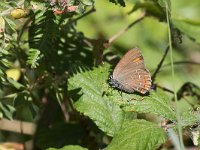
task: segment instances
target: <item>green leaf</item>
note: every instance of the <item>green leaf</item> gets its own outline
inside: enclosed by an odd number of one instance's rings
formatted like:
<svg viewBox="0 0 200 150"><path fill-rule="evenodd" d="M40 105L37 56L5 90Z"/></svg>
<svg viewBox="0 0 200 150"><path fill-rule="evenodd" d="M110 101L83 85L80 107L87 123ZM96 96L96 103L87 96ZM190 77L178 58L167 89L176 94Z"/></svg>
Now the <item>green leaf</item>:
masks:
<svg viewBox="0 0 200 150"><path fill-rule="evenodd" d="M86 70L85 72L82 70L78 73L69 79L69 87L73 100L78 100L74 103L74 107L79 111L93 120L100 129L105 132L109 135L112 136L120 129L123 122L124 117L124 113L117 104L113 103L110 97L105 94L107 89L108 89L107 81L108 77L109 67L105 65L106 66L95 68L92 70Z"/></svg>
<svg viewBox="0 0 200 150"><path fill-rule="evenodd" d="M200 21L197 21L184 18L179 18L181 19L173 19L172 21L176 28L177 28L183 33L190 38L194 40L199 43L200 43L200 30L199 25L200 27Z"/></svg>
<svg viewBox="0 0 200 150"><path fill-rule="evenodd" d="M6 24L5 28L6 26L6 29L11 29L12 31L16 31L16 25L14 21L9 18L5 17L4 18Z"/></svg>
<svg viewBox="0 0 200 150"><path fill-rule="evenodd" d="M76 11L76 12L81 13L83 14L85 11L85 5L84 5L81 3L79 3L78 8Z"/></svg>
<svg viewBox="0 0 200 150"><path fill-rule="evenodd" d="M124 128L123 128L115 135L112 141L108 147L107 146L106 150L153 150L157 148L163 143L164 143L166 139L166 135L163 129L152 123L148 122L144 120L135 120L133 121L124 123Z"/></svg>
<svg viewBox="0 0 200 150"><path fill-rule="evenodd" d="M111 2L116 4L120 4L121 6L125 7L125 4L124 0L108 0Z"/></svg>
<svg viewBox="0 0 200 150"><path fill-rule="evenodd" d="M15 108L10 105L6 105L0 102L0 114L4 114L2 115L11 120L13 117L13 113L15 112Z"/></svg>
<svg viewBox="0 0 200 150"><path fill-rule="evenodd" d="M11 78L10 79L8 76L7 81L17 89L25 88L23 87L25 86L16 81Z"/></svg>
<svg viewBox="0 0 200 150"><path fill-rule="evenodd" d="M186 110L188 111L183 112L180 117L180 120L181 126L186 127L187 126L191 126L199 122L200 122L200 115L198 111L196 112L190 110Z"/></svg>
<svg viewBox="0 0 200 150"><path fill-rule="evenodd" d="M176 120L176 115L174 110L172 106L170 106L170 102L168 97L165 95L161 93L159 93L151 92L149 96L146 96L139 100L131 100L130 102L126 102L122 105L122 109L125 111L132 111L140 113L150 113L158 115L166 118L170 120Z"/></svg>
<svg viewBox="0 0 200 150"><path fill-rule="evenodd" d="M165 15L164 9L155 1L140 1L136 2L133 8L129 13L131 13L137 10L138 9L145 9L147 15L149 16L153 16L159 19L160 20L164 20L166 18Z"/></svg>
<svg viewBox="0 0 200 150"><path fill-rule="evenodd" d="M83 4L90 6L94 4L94 0L81 0Z"/></svg>
<svg viewBox="0 0 200 150"><path fill-rule="evenodd" d="M5 32L5 21L3 17L0 17L0 33Z"/></svg>
<svg viewBox="0 0 200 150"><path fill-rule="evenodd" d="M30 49L28 52L28 57L27 64L31 65L31 68L35 68L39 65L37 61L40 59L40 51L36 49Z"/></svg>
<svg viewBox="0 0 200 150"><path fill-rule="evenodd" d="M65 146L62 148L56 149L58 148L49 148L46 150L87 150L87 148L84 148L80 146L76 145L67 145L69 146Z"/></svg>

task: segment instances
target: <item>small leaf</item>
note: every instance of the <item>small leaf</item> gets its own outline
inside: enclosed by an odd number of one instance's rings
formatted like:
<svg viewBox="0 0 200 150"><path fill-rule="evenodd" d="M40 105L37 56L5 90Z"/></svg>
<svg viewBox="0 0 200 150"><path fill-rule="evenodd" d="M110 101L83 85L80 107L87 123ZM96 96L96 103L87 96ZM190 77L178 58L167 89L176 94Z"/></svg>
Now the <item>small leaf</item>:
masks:
<svg viewBox="0 0 200 150"><path fill-rule="evenodd" d="M3 17L0 17L0 33L5 32L5 21Z"/></svg>
<svg viewBox="0 0 200 150"><path fill-rule="evenodd" d="M62 122L54 124L50 127L42 126L38 132L37 134L37 138L35 142L37 146L38 146L42 149L46 149L50 147L60 147L66 145L75 145L79 143L80 143L80 141L84 140L84 139L86 135L85 130L82 125L75 123L65 123ZM61 148L62 149L66 147Z"/></svg>
<svg viewBox="0 0 200 150"><path fill-rule="evenodd" d="M163 20L167 17L165 17L165 13L162 7L155 1L140 1L136 2L136 3L133 8L129 13L131 13L139 9L145 9L147 15L149 16L153 16L159 19L159 20Z"/></svg>
<svg viewBox="0 0 200 150"><path fill-rule="evenodd" d="M67 145L69 146L65 146L62 148L56 149L58 148L49 148L46 150L87 150L87 148L84 148L80 146L76 145Z"/></svg>
<svg viewBox="0 0 200 150"><path fill-rule="evenodd" d="M25 88L23 87L25 86L16 81L11 78L10 79L8 76L7 81L17 89Z"/></svg>
<svg viewBox="0 0 200 150"><path fill-rule="evenodd" d="M94 4L94 0L82 0L82 3L86 5L90 6Z"/></svg>
<svg viewBox="0 0 200 150"><path fill-rule="evenodd" d="M183 33L190 38L194 40L199 43L200 43L200 27L199 29L200 22L198 21L188 19L184 18L180 19L173 19L172 21L176 28L177 28Z"/></svg>
<svg viewBox="0 0 200 150"><path fill-rule="evenodd" d="M150 113L154 114L159 115L166 118L170 120L176 120L176 117L175 112L172 107L171 107L169 102L170 102L168 97L165 95L161 93L159 93L151 92L149 96L144 96L142 100L133 100L129 102L127 102L122 105L122 109L126 111L133 111L141 113Z"/></svg>
<svg viewBox="0 0 200 150"><path fill-rule="evenodd" d="M12 80L18 81L21 75L20 69L18 68L15 68L11 69L6 70L6 72L5 72L8 77L14 79Z"/></svg>
<svg viewBox="0 0 200 150"><path fill-rule="evenodd" d="M183 112L180 117L180 120L181 126L186 127L184 126L189 126L193 125L198 122L200 122L200 116L199 112L196 112L188 110L188 111Z"/></svg>
<svg viewBox="0 0 200 150"><path fill-rule="evenodd" d="M39 64L38 65L38 61L40 58L40 51L36 49L30 49L28 52L28 57L27 64L31 65L31 68L36 68Z"/></svg>
<svg viewBox="0 0 200 150"><path fill-rule="evenodd" d="M125 4L124 0L108 0L111 2L116 4L120 4L121 6L125 7Z"/></svg>
<svg viewBox="0 0 200 150"><path fill-rule="evenodd" d="M104 94L108 88L107 83L109 68L108 66L104 66L102 67L94 68L93 70L81 71L69 79L69 87L73 100L77 100L74 104L75 108L82 113L92 119L101 130L105 132L109 135L112 136L120 129L123 122L124 117L124 113L123 112L118 105L112 102L110 98L105 94Z"/></svg>
<svg viewBox="0 0 200 150"><path fill-rule="evenodd" d="M163 129L150 122L148 122L144 120L136 120L129 122L125 122L124 126L114 137L112 141L106 150L153 150L157 148L163 143L164 143L166 139L166 135Z"/></svg>
<svg viewBox="0 0 200 150"><path fill-rule="evenodd" d="M13 113L15 112L15 108L10 105L6 105L0 102L0 115L2 112L3 116L4 116L9 119L11 120L13 117Z"/></svg>

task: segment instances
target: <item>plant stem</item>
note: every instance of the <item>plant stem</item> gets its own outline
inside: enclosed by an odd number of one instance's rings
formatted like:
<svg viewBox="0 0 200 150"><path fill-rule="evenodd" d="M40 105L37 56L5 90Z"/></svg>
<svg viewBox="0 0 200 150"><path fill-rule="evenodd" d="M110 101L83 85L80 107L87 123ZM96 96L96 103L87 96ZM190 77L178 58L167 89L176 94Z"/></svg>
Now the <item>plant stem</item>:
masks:
<svg viewBox="0 0 200 150"><path fill-rule="evenodd" d="M152 78L152 83L154 83L155 79L157 74L160 70L166 57L169 50L169 46L168 45L163 56L161 60L156 69L151 78Z"/></svg>
<svg viewBox="0 0 200 150"><path fill-rule="evenodd" d="M184 147L182 133L182 129L180 119L180 113L178 105L177 95L176 91L175 82L175 75L174 71L173 56L172 45L171 32L170 27L169 14L168 12L169 8L167 2L168 1L165 1L166 15L167 19L168 35L169 44L170 54L171 65L172 79L173 84L174 96L176 108L176 113L178 128L179 139L180 149L183 150L184 150Z"/></svg>

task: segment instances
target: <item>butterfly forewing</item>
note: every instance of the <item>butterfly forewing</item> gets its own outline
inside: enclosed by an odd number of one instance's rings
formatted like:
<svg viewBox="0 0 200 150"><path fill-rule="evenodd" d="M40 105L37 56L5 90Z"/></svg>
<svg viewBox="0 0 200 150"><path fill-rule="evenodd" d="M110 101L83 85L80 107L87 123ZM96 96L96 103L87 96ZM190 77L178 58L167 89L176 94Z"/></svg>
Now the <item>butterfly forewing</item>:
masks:
<svg viewBox="0 0 200 150"><path fill-rule="evenodd" d="M125 71L135 68L138 64L136 61L140 59L141 59L143 64L144 64L143 58L141 54L141 53L138 48L134 48L134 49L128 51L121 59L118 63L113 72L113 77L115 78L120 76L121 74L122 76L124 75L120 72Z"/></svg>
<svg viewBox="0 0 200 150"><path fill-rule="evenodd" d="M143 57L140 52L139 49L135 48L127 52L120 61L115 68L113 72L113 79L114 79L120 84L124 91L131 93L135 91L139 92L143 94L150 90L151 86L151 79L149 71L147 70L145 66Z"/></svg>

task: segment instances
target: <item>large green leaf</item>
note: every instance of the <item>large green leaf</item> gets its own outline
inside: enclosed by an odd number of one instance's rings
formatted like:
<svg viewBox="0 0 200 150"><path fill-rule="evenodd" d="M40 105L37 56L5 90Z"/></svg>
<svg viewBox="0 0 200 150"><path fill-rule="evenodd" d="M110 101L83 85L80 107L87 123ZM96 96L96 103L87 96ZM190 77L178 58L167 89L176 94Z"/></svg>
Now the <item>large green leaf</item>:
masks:
<svg viewBox="0 0 200 150"><path fill-rule="evenodd" d="M164 143L166 139L166 135L163 129L159 127L152 123L148 122L144 120L133 120L135 121L128 122L123 126L125 127L120 130L114 137L111 143L107 148L106 150L154 150L159 147L162 143Z"/></svg>
<svg viewBox="0 0 200 150"><path fill-rule="evenodd" d="M79 111L94 121L98 127L109 135L112 136L120 129L123 122L124 117L124 113L117 104L112 102L110 98L110 97L105 94L104 94L108 88L106 81L108 77L109 67L107 66L103 66L105 67L99 67L92 70L81 71L69 79L69 89L72 91L70 92L74 101L75 100L77 101L74 103L74 107Z"/></svg>
<svg viewBox="0 0 200 150"><path fill-rule="evenodd" d="M200 21L191 20L189 19L183 18L181 19L174 19L172 20L174 25L183 33L192 39L199 43L200 43Z"/></svg>
<svg viewBox="0 0 200 150"><path fill-rule="evenodd" d="M165 95L161 93L159 93L151 92L149 96L146 96L141 99L137 100L132 100L123 104L122 105L123 110L128 111L133 111L141 113L150 113L158 115L166 118L172 120L176 120L176 114L172 106L170 106L170 99Z"/></svg>

